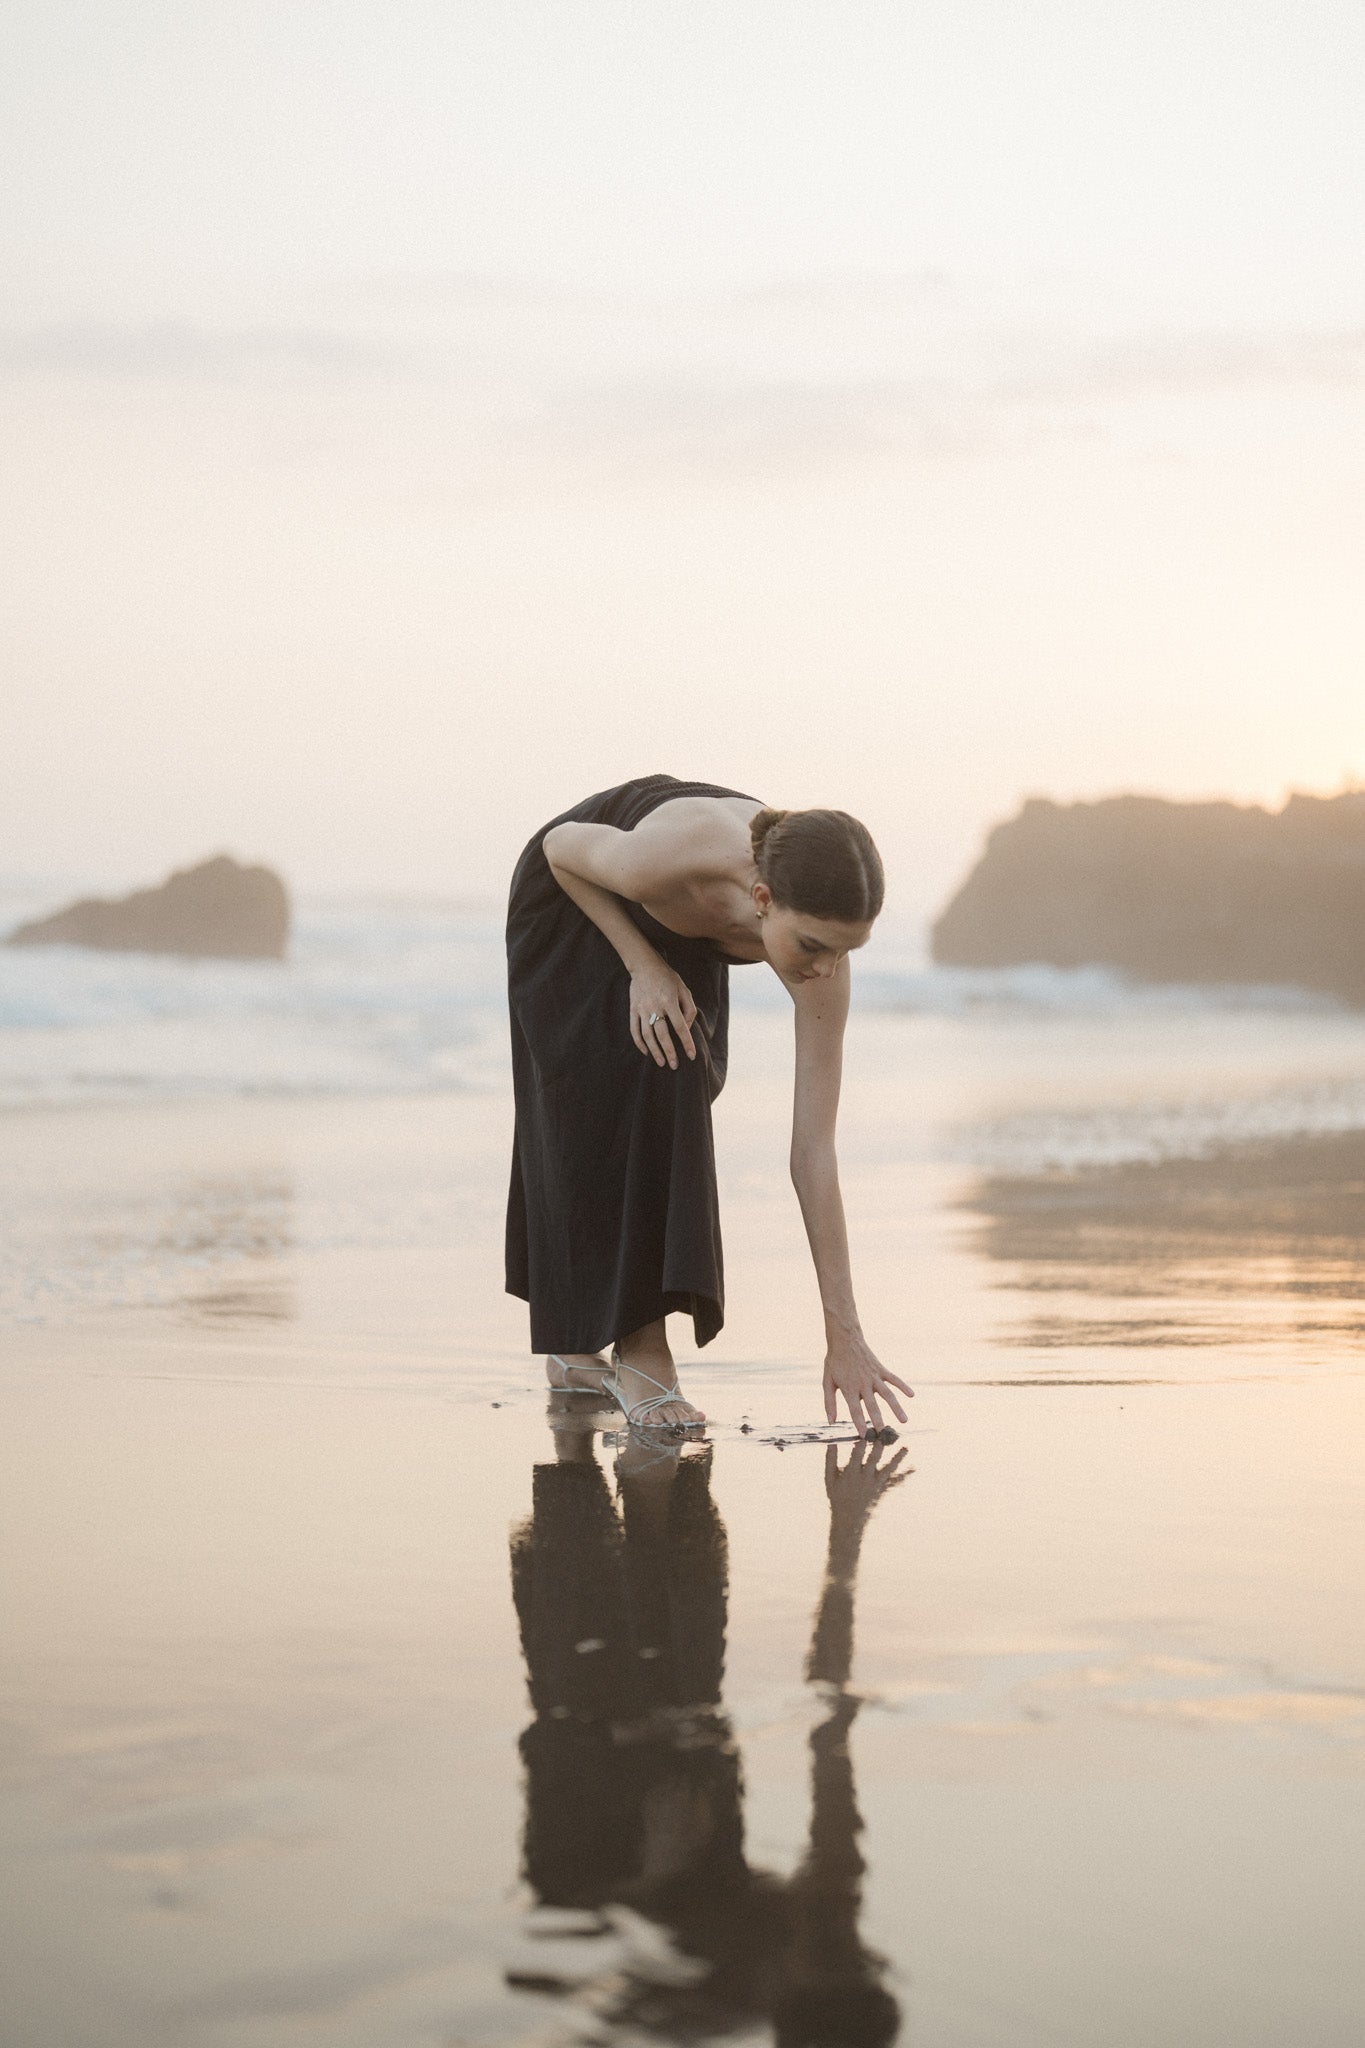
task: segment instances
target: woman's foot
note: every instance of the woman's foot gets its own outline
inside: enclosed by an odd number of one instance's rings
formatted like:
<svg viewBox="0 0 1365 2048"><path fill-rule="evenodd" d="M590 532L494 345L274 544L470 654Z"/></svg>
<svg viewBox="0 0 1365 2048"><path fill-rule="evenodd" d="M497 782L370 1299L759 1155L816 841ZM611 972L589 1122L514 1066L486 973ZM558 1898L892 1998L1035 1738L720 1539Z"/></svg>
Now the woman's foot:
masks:
<svg viewBox="0 0 1365 2048"><path fill-rule="evenodd" d="M608 1370L607 1362L598 1354L567 1354L547 1354L546 1369L548 1383L553 1391L600 1393L604 1376Z"/></svg>
<svg viewBox="0 0 1365 2048"><path fill-rule="evenodd" d="M621 1339L616 1346L614 1384L627 1411L635 1410L642 1403L658 1402L639 1418L639 1427L691 1428L706 1421L704 1413L678 1393L666 1401L658 1397L677 1386L677 1374L661 1321Z"/></svg>

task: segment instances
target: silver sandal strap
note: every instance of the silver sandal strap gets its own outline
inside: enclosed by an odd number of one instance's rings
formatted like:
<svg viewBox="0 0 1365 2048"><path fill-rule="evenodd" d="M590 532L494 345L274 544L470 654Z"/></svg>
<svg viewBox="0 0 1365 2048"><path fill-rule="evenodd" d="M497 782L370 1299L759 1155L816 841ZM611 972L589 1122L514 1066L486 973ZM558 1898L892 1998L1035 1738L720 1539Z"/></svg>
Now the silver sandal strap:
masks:
<svg viewBox="0 0 1365 2048"><path fill-rule="evenodd" d="M609 1387L630 1424L638 1424L655 1411L675 1400L684 1400L676 1378L671 1388L667 1388L659 1381L639 1368L631 1368L638 1376L660 1390L657 1395L645 1397L632 1405L628 1405L622 1396L620 1388L620 1374L624 1364L614 1347L610 1380L604 1379L604 1387Z"/></svg>

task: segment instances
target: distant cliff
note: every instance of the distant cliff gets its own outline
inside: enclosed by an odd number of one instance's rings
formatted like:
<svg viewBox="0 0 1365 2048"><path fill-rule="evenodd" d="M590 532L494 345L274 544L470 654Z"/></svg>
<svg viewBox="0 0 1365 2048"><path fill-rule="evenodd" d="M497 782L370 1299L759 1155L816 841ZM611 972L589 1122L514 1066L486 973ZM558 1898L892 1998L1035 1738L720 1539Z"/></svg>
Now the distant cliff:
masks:
<svg viewBox="0 0 1365 2048"><path fill-rule="evenodd" d="M265 866L244 866L224 854L189 869L174 872L163 884L117 899L84 899L51 915L18 927L4 943L13 946L74 945L99 949L228 958L283 958L290 927L290 902L283 881Z"/></svg>
<svg viewBox="0 0 1365 2048"><path fill-rule="evenodd" d="M1046 799L1029 799L1017 817L993 829L979 862L932 927L932 957L943 964L992 967L1038 962L1067 967L1099 963L1149 981L1292 983L1365 1006L1365 791L1324 799L1294 794L1279 813L1225 802L1181 803L1133 795L1065 806Z"/></svg>

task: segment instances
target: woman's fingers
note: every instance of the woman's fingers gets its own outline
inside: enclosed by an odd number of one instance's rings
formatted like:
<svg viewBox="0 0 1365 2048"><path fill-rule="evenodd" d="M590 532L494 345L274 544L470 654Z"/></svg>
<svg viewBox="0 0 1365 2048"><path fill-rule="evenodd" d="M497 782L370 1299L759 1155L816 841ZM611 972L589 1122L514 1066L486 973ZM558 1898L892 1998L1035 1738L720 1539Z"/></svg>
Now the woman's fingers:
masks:
<svg viewBox="0 0 1365 2048"><path fill-rule="evenodd" d="M905 1411L891 1387L902 1383L893 1380L891 1375L883 1375L878 1384L880 1390L892 1412L903 1422L908 1419Z"/></svg>
<svg viewBox="0 0 1365 2048"><path fill-rule="evenodd" d="M842 1397L848 1412L850 1424L859 1434L865 1436L870 1425L863 1405L863 1398L859 1389L845 1384L832 1376L827 1375L825 1381L825 1404L827 1421L831 1424L837 1423L837 1400Z"/></svg>
<svg viewBox="0 0 1365 2048"><path fill-rule="evenodd" d="M837 1423L838 1400L842 1397L851 1424L863 1437L885 1428L881 1402L903 1423L908 1419L905 1410L893 1389L898 1388L910 1396L913 1391L897 1376L881 1369L874 1371L865 1365L846 1381L841 1373L827 1368L823 1381L826 1419L831 1424Z"/></svg>
<svg viewBox="0 0 1365 2048"><path fill-rule="evenodd" d="M632 978L629 1015L631 1037L637 1048L661 1066L666 1065L676 1071L679 1057L673 1034L689 1059L696 1059L696 1047L691 1027L698 1013L695 1001L684 983L676 976L651 984L651 977Z"/></svg>
<svg viewBox="0 0 1365 2048"><path fill-rule="evenodd" d="M684 1004L680 1001L669 1013L677 1029L680 1041L689 1059L695 1059L695 1047L689 1027L691 1019L687 1016ZM684 987L681 994L686 998L687 992ZM695 1005L692 1013L695 1015Z"/></svg>
<svg viewBox="0 0 1365 2048"><path fill-rule="evenodd" d="M663 1017L656 1013L649 1017L639 1014L633 1015L631 1019L632 1036L640 1050L652 1059L656 1065L677 1064L668 1057L671 1052L671 1043L667 1040Z"/></svg>
<svg viewBox="0 0 1365 2048"><path fill-rule="evenodd" d="M668 1020L664 1015L658 1015L653 1022L652 1027L655 1039L661 1050L660 1064L666 1063L669 1067L676 1070L677 1057L669 1031Z"/></svg>
<svg viewBox="0 0 1365 2048"><path fill-rule="evenodd" d="M886 1426L879 1400L885 1403L901 1423L908 1419L905 1411L889 1383L891 1375L878 1375L866 1388L844 1393L851 1420L859 1429L880 1431Z"/></svg>

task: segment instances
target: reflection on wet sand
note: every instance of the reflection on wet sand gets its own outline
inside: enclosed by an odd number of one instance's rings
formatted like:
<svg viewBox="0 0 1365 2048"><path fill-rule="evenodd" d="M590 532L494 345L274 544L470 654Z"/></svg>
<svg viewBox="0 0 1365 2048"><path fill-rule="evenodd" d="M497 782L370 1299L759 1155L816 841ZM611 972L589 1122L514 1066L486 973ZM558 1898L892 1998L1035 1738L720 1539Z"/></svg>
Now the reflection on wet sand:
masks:
<svg viewBox="0 0 1365 2048"><path fill-rule="evenodd" d="M523 1871L540 1908L569 1910L532 1928L544 1938L575 1937L574 1967L508 1974L515 1988L573 1999L603 2024L674 2040L711 2040L767 2021L780 2044L888 2044L899 2030L899 2006L883 1984L884 1962L861 1941L861 1831L848 1738L861 1702L848 1688L853 1653L854 1589L862 1533L879 1498L902 1478L903 1450L884 1463L882 1447L857 1447L842 1470L831 1445L825 1469L830 1518L828 1569L816 1611L805 1676L821 1688L827 1711L811 1735L812 1807L807 1855L790 1878L752 1867L745 1856L742 1765L722 1701L727 1613L727 1540L710 1488L711 1449L663 1450L631 1439L616 1463L619 1505L596 1458L590 1422L576 1420L570 1396L555 1413L558 1460L534 1467L532 1517L512 1535L512 1580L534 1718L520 1740L527 1788Z"/></svg>
<svg viewBox="0 0 1365 2048"><path fill-rule="evenodd" d="M153 1258L176 1269L184 1278L175 1306L190 1317L210 1322L286 1321L295 1315L294 1285L282 1262L291 1245L292 1183L276 1173L189 1180L178 1187L173 1204L162 1218L151 1248Z"/></svg>
<svg viewBox="0 0 1365 2048"><path fill-rule="evenodd" d="M67 1162L58 1198L41 1207L23 1201L24 1182L16 1175L0 1192L0 1316L40 1321L94 1304L134 1310L169 1311L185 1323L280 1323L296 1317L294 1176L271 1166L245 1166L215 1173L156 1170L137 1161L121 1175L110 1171L111 1186L90 1185L99 1172L96 1161Z"/></svg>
<svg viewBox="0 0 1365 2048"><path fill-rule="evenodd" d="M977 1181L963 1205L982 1220L977 1246L988 1258L1015 1269L1007 1285L1032 1294L1074 1294L1134 1305L1098 1315L1092 1308L1035 1314L1000 1338L1009 1345L1180 1346L1262 1342L1293 1334L1365 1337L1365 1132L1348 1132L1217 1151L1202 1157L1098 1165L1021 1175L996 1174Z"/></svg>

